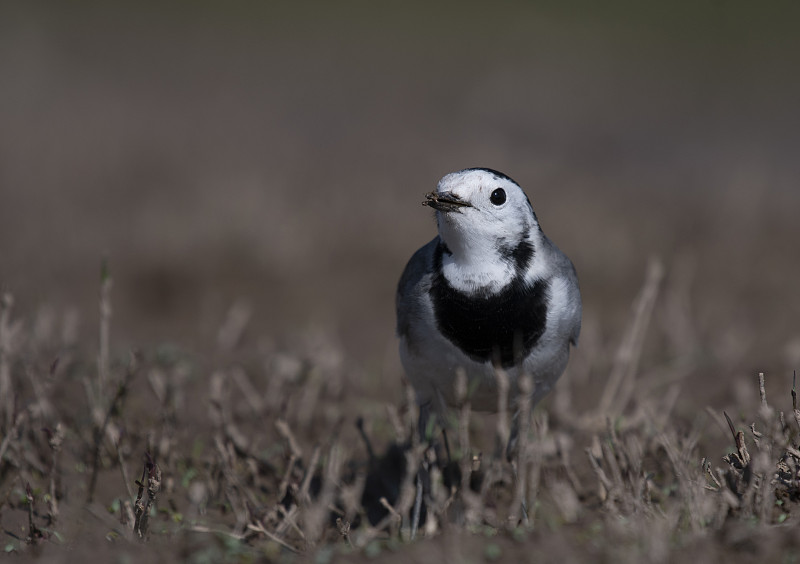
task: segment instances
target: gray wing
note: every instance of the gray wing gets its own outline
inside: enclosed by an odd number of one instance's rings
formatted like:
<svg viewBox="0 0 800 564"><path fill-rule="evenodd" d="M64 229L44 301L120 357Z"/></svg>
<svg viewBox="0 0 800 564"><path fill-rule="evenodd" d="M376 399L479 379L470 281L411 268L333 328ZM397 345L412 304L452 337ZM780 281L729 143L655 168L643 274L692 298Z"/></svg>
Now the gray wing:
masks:
<svg viewBox="0 0 800 564"><path fill-rule="evenodd" d="M548 253L553 264L553 272L567 281L569 294L568 301L572 306L567 319L569 340L576 347L580 336L582 313L582 304L577 274L574 266L570 259L548 238L545 235L545 244L548 248Z"/></svg>
<svg viewBox="0 0 800 564"><path fill-rule="evenodd" d="M570 336L570 341L573 346L577 346L580 334L582 317L582 301L579 288L577 273L573 264L565 255L563 255L568 264L569 272L568 276L571 281L570 288L571 288L572 300L576 305L575 311L572 320L572 326Z"/></svg>
<svg viewBox="0 0 800 564"><path fill-rule="evenodd" d="M429 283L429 278L433 268L433 254L439 240L438 236L416 251L407 264L399 281L396 295L397 335L401 337L408 337L412 320L420 316L419 309L421 305L422 294Z"/></svg>

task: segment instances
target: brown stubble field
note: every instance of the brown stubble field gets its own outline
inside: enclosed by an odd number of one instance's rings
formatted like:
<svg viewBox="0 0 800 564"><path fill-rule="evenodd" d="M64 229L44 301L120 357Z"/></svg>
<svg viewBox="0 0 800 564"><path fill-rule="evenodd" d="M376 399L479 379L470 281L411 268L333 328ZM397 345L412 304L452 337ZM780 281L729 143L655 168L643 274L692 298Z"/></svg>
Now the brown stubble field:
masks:
<svg viewBox="0 0 800 564"><path fill-rule="evenodd" d="M252 3L115 6L36 4L0 8L0 291L0 524L5 552L46 561L153 559L163 561L358 560L478 562L508 559L630 561L797 561L798 425L792 407L792 373L800 364L798 128L798 44L789 7L674 6L644 12L635 3L577 9L511 4L485 13L476 5L384 7L355 3L334 9L321 3L281 9ZM411 443L414 410L404 389L394 336L394 289L406 259L436 231L430 212L419 203L442 175L471 165L502 169L525 187L545 231L571 257L578 271L585 306L582 340L556 390L536 409L516 482L510 465L493 455L505 431L503 417L470 412L468 399L454 416L453 461L438 472L425 538L412 542L394 513L407 507L410 479L401 471L426 454ZM519 497L529 500L530 520L520 522ZM738 449L724 412L744 441ZM384 528L366 526L376 514ZM765 373L763 400L757 374Z"/></svg>

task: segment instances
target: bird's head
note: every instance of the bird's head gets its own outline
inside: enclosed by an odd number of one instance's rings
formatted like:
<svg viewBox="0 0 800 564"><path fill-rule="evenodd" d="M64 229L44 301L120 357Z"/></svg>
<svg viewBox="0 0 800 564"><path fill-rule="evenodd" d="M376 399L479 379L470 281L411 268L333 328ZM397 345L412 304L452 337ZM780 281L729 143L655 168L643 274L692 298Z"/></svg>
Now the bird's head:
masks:
<svg viewBox="0 0 800 564"><path fill-rule="evenodd" d="M495 247L500 253L510 252L528 239L532 231L538 230L538 222L526 194L516 182L502 173L487 168L471 168L445 175L438 184L436 191L427 194L424 204L436 210L437 221L440 237L451 250L465 253L482 252Z"/></svg>

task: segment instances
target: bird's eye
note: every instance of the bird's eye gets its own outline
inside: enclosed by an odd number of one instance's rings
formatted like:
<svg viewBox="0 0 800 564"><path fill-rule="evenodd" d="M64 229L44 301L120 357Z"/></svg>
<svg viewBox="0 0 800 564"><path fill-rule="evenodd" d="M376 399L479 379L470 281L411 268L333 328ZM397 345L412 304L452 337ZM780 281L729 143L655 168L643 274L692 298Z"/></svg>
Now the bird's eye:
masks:
<svg viewBox="0 0 800 564"><path fill-rule="evenodd" d="M506 202L506 195L505 191L501 188L496 188L492 193L490 197L490 202L496 206L499 206Z"/></svg>

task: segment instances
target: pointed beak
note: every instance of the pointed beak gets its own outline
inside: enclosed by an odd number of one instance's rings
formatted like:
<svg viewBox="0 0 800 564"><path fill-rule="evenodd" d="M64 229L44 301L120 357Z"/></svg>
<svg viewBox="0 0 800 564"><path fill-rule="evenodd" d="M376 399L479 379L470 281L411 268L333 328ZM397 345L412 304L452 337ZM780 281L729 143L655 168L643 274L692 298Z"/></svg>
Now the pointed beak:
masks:
<svg viewBox="0 0 800 564"><path fill-rule="evenodd" d="M422 204L441 212L447 212L460 211L461 208L468 207L473 207L469 203L461 199L453 193L449 192L437 193L439 192L431 192L426 195L426 201L422 202Z"/></svg>

